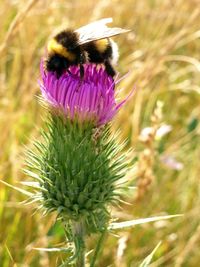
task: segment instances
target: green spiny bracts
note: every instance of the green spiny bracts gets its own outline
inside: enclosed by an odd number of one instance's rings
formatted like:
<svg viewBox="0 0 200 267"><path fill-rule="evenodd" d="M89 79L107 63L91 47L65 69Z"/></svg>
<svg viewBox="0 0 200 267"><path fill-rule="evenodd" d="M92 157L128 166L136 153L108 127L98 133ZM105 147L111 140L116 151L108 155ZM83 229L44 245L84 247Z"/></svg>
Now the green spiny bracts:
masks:
<svg viewBox="0 0 200 267"><path fill-rule="evenodd" d="M40 197L42 206L49 212L56 210L64 221L77 221L84 220L87 233L103 230L106 226L109 219L108 205L117 200L117 181L124 176L125 165L123 159L118 156L119 146L115 145L114 139L110 139L109 126L104 126L97 135L93 124L89 123L81 124L77 122L67 120L61 116L52 116L47 124L47 128L43 133L43 142L37 142L35 155L32 151L30 155L29 165L33 172L37 172L38 175L40 188L35 197Z"/></svg>

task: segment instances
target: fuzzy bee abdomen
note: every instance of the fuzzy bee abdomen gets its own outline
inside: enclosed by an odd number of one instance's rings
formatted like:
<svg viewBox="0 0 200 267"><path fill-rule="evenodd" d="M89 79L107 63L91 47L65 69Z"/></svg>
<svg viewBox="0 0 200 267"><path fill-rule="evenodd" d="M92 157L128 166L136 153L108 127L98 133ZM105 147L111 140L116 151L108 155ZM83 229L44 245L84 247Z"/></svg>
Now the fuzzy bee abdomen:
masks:
<svg viewBox="0 0 200 267"><path fill-rule="evenodd" d="M84 50L87 52L88 56L88 60L93 63L102 63L106 60L112 57L112 48L108 39L104 39L96 41L95 41L88 43L84 45Z"/></svg>

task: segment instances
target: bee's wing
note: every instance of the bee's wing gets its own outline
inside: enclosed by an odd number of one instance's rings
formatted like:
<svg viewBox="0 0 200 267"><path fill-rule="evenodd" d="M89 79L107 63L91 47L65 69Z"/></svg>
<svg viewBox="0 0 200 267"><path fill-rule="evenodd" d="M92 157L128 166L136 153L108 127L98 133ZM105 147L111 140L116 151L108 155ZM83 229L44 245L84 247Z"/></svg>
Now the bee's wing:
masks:
<svg viewBox="0 0 200 267"><path fill-rule="evenodd" d="M79 43L80 45L91 42L97 40L106 38L121 34L130 31L124 29L113 27L115 28L110 28L106 26L106 24L112 22L112 18L106 18L94 22L80 28L75 31L76 32L79 34Z"/></svg>
<svg viewBox="0 0 200 267"><path fill-rule="evenodd" d="M91 28L91 29L98 26L102 26L112 22L114 20L111 18L103 18L105 19L101 19L93 22L81 27L75 31L80 32L84 32Z"/></svg>

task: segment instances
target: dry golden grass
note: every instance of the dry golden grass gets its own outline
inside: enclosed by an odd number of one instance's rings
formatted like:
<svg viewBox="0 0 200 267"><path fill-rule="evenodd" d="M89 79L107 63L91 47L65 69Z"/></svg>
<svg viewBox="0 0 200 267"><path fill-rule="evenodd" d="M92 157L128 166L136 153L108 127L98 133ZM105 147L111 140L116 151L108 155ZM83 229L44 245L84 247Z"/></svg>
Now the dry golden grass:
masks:
<svg viewBox="0 0 200 267"><path fill-rule="evenodd" d="M151 267L161 266L190 267L199 266L200 258L199 250L200 242L199 226L200 216L199 210L200 200L199 194L200 152L200 130L199 126L200 116L199 102L200 98L200 9L198 0L143 0L109 1L101 0L47 1L0 0L1 27L0 36L0 144L0 179L17 186L26 178L21 170L24 163L24 145L31 146L31 138L39 138L39 128L45 115L36 98L39 93L37 81L39 76L39 63L48 37L55 28L62 25L77 27L103 17L113 17L115 25L131 29L135 32L135 39L133 33L115 38L120 48L121 55L118 68L121 74L130 73L120 84L120 88L124 88L120 95L126 95L135 84L137 88L136 93L119 114L113 125L113 130L120 128L123 138L128 138L128 148L133 148L131 156L137 167L138 159L142 160L147 145L139 140L140 131L146 127L154 127L152 117L158 99L164 103L161 124L167 123L173 127L172 131L161 139L152 139L151 147L153 152L148 159L154 163L147 166L146 171L154 176L151 184L140 199L136 201L136 191L128 190L126 198L132 205L123 205L123 210L113 210L113 215L123 219L142 218L166 212L170 214L185 213L184 218L140 226L125 232L121 230L119 238L111 236L107 239L98 266L137 266L150 253L161 239L162 243L156 253ZM65 239L59 224L55 224L55 216L42 217L38 212L34 214L35 206L25 206L20 203L26 197L0 183L0 267L15 266L19 267L32 266L56 266L61 257L55 253L42 253L31 249L36 247L56 246ZM174 157L183 164L183 168L175 170L163 163L163 156ZM128 173L130 185L135 185L140 179L138 170ZM94 241L90 241L88 245L91 249Z"/></svg>

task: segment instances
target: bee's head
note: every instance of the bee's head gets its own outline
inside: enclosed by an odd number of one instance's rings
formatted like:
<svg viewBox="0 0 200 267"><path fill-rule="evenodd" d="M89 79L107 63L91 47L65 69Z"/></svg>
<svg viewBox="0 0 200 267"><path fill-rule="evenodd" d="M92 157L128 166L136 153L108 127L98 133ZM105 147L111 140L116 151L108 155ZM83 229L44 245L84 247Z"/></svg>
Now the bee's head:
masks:
<svg viewBox="0 0 200 267"><path fill-rule="evenodd" d="M65 30L59 33L54 37L57 42L66 48L69 52L73 52L73 50L77 48L79 46L78 41L78 37L77 33L73 32L75 31L69 30Z"/></svg>
<svg viewBox="0 0 200 267"><path fill-rule="evenodd" d="M57 54L55 54L50 56L49 57L46 62L46 67L47 71L49 71L56 72L59 77L69 66L67 59Z"/></svg>

